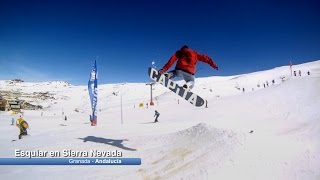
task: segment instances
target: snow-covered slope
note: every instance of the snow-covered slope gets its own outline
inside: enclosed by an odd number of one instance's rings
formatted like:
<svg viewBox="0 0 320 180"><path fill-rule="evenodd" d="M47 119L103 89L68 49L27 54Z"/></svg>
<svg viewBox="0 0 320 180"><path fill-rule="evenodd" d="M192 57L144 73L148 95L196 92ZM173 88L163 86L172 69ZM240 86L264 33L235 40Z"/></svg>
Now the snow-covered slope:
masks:
<svg viewBox="0 0 320 180"><path fill-rule="evenodd" d="M24 111L24 117L30 124L29 136L17 141L18 129L11 125L11 113L0 113L0 148L0 157L14 157L14 149L33 150L54 150L61 151L62 149L83 150L97 149L102 150L113 150L117 149L123 152L124 157L142 157L142 166L22 166L4 166L0 169L1 179L57 179L57 173L60 179L289 179L320 179L320 110L320 60L292 67L298 76L290 76L290 67L286 66L259 72L227 77L218 77L198 78L193 91L208 100L208 108L197 108L184 101L174 94L157 83L153 91L156 106L146 108L145 104L150 101L150 87L143 83L108 84L99 86L98 113L98 126L92 128L89 123L90 106L87 88L83 86L75 86L61 82L31 83L22 83L10 84L6 81L0 81L0 91L17 91L25 93L44 92L49 92L55 99L43 100L32 100L39 104L45 104L47 108L42 111ZM152 123L155 109L160 112L159 123ZM123 125L121 121L121 112L120 108L121 96L123 101ZM68 116L68 121L64 121L62 112ZM140 103L144 103L144 107L139 107ZM307 75L308 70L311 74Z"/></svg>

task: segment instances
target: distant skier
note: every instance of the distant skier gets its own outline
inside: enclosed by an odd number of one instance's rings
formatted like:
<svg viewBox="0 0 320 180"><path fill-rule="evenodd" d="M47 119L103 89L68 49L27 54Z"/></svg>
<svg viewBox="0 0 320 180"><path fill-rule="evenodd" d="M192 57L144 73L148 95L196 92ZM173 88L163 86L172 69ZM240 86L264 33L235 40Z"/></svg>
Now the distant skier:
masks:
<svg viewBox="0 0 320 180"><path fill-rule="evenodd" d="M64 120L67 121L67 116L65 116Z"/></svg>
<svg viewBox="0 0 320 180"><path fill-rule="evenodd" d="M166 73L164 74L170 79L177 77L175 76L182 77L186 82L186 84L182 87L191 89L194 87L195 79L196 63L197 65L198 60L208 64L213 68L217 70L218 70L218 66L215 63L209 56L202 54L199 53L191 49L186 45L183 45L180 50L176 51L169 60L159 71L160 74ZM165 72L177 61L175 69L167 73Z"/></svg>
<svg viewBox="0 0 320 180"><path fill-rule="evenodd" d="M156 110L155 109L155 113L154 117L156 117L154 122L156 122L154 123L158 122L158 118L160 115L160 113Z"/></svg>
<svg viewBox="0 0 320 180"><path fill-rule="evenodd" d="M12 117L11 121L11 125L14 125L15 119L14 121L14 117Z"/></svg>

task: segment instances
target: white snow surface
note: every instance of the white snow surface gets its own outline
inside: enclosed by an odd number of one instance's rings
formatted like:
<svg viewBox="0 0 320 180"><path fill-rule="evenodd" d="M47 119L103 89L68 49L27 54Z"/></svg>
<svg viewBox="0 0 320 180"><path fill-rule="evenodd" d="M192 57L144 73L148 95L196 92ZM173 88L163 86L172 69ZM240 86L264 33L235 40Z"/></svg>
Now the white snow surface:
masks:
<svg viewBox="0 0 320 180"><path fill-rule="evenodd" d="M144 83L129 83L98 85L98 125L94 127L89 125L89 117L91 110L87 86L76 86L63 82L51 82L37 83L23 82L12 84L7 80L0 81L0 90L6 91L30 93L37 92L47 92L52 93L55 99L47 100L36 100L32 102L47 107L43 110L24 111L23 117L30 124L29 135L18 141L19 128L10 125L12 117L19 117L8 112L0 112L0 157L15 157L15 149L32 150L60 151L67 149L78 151L103 150L117 150L122 151L124 157L137 157L142 159L142 164L137 166L7 166L0 166L0 179L30 179L34 180L53 179L171 179L258 179L275 180L279 179L292 180L297 179L320 180L320 60L293 66L293 70L297 72L297 76L291 76L289 66L279 67L269 70L234 76L197 78L195 87L192 91L208 100L208 108L203 107L199 108L193 106L159 84L154 85L153 92L155 105L147 108L146 103L150 102L150 87ZM160 111L159 123L154 123L154 110ZM123 118L121 121L121 95L123 107ZM68 121L64 121L64 114L68 117ZM139 103L143 103L145 107L139 107ZM312 75L306 75L308 70Z"/></svg>

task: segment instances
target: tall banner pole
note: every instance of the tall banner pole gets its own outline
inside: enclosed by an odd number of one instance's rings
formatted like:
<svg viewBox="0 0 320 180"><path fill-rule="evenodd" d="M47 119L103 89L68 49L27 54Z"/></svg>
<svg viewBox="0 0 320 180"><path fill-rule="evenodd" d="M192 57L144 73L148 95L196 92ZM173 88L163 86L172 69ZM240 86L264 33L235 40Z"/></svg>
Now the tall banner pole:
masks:
<svg viewBox="0 0 320 180"><path fill-rule="evenodd" d="M292 62L290 60L290 66L291 78L292 76Z"/></svg>
<svg viewBox="0 0 320 180"><path fill-rule="evenodd" d="M123 107L122 102L122 93L121 95L121 124L123 124L123 108L122 105Z"/></svg>

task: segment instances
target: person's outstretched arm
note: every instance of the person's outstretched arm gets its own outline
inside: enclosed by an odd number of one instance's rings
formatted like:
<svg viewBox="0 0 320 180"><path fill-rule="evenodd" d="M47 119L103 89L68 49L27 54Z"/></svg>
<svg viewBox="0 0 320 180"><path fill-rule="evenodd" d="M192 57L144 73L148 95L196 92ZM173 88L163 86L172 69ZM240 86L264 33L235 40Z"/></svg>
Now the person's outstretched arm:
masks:
<svg viewBox="0 0 320 180"><path fill-rule="evenodd" d="M168 61L159 71L160 74L162 74L166 72L175 62L176 60L177 62L178 57L177 59L176 52Z"/></svg>
<svg viewBox="0 0 320 180"><path fill-rule="evenodd" d="M202 54L197 53L197 56L198 60L208 64L213 68L217 70L218 70L218 66L216 64L209 56Z"/></svg>

